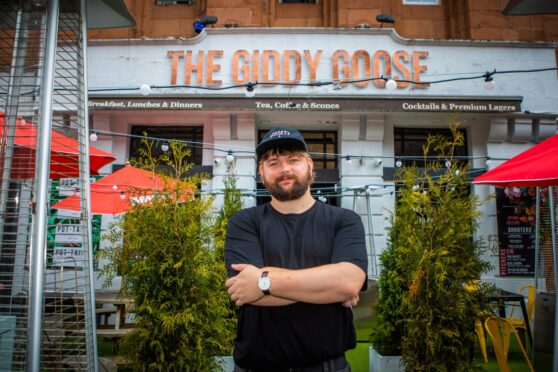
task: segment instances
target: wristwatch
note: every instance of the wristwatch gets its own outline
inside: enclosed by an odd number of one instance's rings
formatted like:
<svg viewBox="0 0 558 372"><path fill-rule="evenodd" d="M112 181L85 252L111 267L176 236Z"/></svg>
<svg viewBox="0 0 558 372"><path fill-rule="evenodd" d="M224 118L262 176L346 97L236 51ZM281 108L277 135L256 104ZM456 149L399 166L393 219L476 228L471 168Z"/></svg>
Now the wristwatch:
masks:
<svg viewBox="0 0 558 372"><path fill-rule="evenodd" d="M268 271L264 271L259 279L258 284L259 289L265 294L263 295L269 295L271 291L269 291L271 283L270 284L270 279L268 276Z"/></svg>

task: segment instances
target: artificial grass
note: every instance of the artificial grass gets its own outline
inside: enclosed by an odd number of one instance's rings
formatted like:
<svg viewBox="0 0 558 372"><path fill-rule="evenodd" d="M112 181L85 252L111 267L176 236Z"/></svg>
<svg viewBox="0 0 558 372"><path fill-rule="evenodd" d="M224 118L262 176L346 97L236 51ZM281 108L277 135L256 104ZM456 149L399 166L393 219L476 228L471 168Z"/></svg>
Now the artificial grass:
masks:
<svg viewBox="0 0 558 372"><path fill-rule="evenodd" d="M369 336L373 327L375 326L375 319L372 315L367 317L355 320L355 327L357 334L358 343L355 349L349 350L346 354L348 360L351 365L353 372L365 372L369 371ZM508 355L508 363L511 371L518 372L529 371L528 366L516 340L513 336L510 340L510 347ZM483 368L488 372L499 372L498 364L489 339L487 339L488 363L484 363L480 350L477 342L475 345L474 358L478 365ZM530 356L531 348L527 341L527 351Z"/></svg>
<svg viewBox="0 0 558 372"><path fill-rule="evenodd" d="M375 324L375 318L371 315L355 320L355 326L357 337L357 343L356 348L348 351L346 355L353 372L365 372L369 371L369 336ZM510 341L510 348L508 358L508 362L512 372L518 372L529 371L528 366L518 346L516 339L513 336ZM495 355L492 350L489 338L487 341L488 359L488 363L484 363L477 343L475 344L474 357L478 365L482 367L488 372L498 372L499 370ZM113 356L113 341L110 339L98 338L98 346L99 356L109 357ZM129 369L119 368L119 371L126 371ZM528 345L528 353L530 353L530 345Z"/></svg>

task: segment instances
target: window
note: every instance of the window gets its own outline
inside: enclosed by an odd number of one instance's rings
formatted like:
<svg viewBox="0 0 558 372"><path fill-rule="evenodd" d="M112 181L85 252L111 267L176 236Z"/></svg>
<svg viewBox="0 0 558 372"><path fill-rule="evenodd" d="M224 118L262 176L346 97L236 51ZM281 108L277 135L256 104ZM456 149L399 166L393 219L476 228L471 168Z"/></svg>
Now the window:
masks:
<svg viewBox="0 0 558 372"><path fill-rule="evenodd" d="M327 204L338 206L340 201L337 185L339 179L338 170L338 160L335 155L338 153L338 136L336 131L321 131L299 130L307 143L309 152L319 153L311 156L313 160L314 164L315 181L311 188L311 194L315 196L318 195L317 190L320 190L322 196L326 196ZM271 198L262 183L258 182L257 187L258 194L257 201L258 205L268 202ZM260 130L258 133L258 144L268 131L268 130Z"/></svg>
<svg viewBox="0 0 558 372"><path fill-rule="evenodd" d="M191 151L191 155L187 162L197 165L202 165L202 147L201 143L203 142L203 126L146 126L134 125L131 130L131 134L138 137L131 138L129 158L137 158L139 155L139 148L141 141L141 137L145 133L148 137L165 139L170 140L177 140L193 142L197 143L198 145L187 144ZM155 145L153 150L154 156L161 155L163 151L160 146L164 143L162 141L159 146Z"/></svg>
<svg viewBox="0 0 558 372"><path fill-rule="evenodd" d="M319 3L319 0L279 0L279 3L287 4L302 3L315 3L313 4Z"/></svg>
<svg viewBox="0 0 558 372"><path fill-rule="evenodd" d="M440 1L441 0L403 0L403 4L406 5L439 5Z"/></svg>
<svg viewBox="0 0 558 372"><path fill-rule="evenodd" d="M308 146L308 151L312 153L320 153L316 155L312 155L315 169L338 169L338 161L334 154L337 154L337 131L308 131L300 130L300 132L304 138ZM258 133L258 144L263 137L267 132L267 130L260 130Z"/></svg>
<svg viewBox="0 0 558 372"><path fill-rule="evenodd" d="M403 165L412 165L414 161L419 166L424 153L422 148L426 143L429 134L434 135L439 134L451 140L452 138L451 130L444 128L395 128L394 130L394 154L397 162L398 157L413 157L412 159L404 158L400 159ZM465 142L464 146L456 148L454 156L457 157L468 155L467 148L467 138L465 129L459 129L464 134ZM429 156L437 156L433 148Z"/></svg>
<svg viewBox="0 0 558 372"><path fill-rule="evenodd" d="M156 5L172 5L183 4L187 4L189 5L194 4L195 0L157 0L155 1Z"/></svg>

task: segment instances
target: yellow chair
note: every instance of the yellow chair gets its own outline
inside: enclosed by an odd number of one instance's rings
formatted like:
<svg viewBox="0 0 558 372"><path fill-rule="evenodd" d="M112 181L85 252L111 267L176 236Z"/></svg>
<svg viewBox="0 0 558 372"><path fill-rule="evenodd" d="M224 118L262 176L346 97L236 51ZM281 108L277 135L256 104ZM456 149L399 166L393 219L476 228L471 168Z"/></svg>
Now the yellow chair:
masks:
<svg viewBox="0 0 558 372"><path fill-rule="evenodd" d="M488 363L488 360L486 346L486 341L483 324L482 323L479 319L477 319L475 325L475 333L477 334L479 345L479 347L485 363Z"/></svg>
<svg viewBox="0 0 558 372"><path fill-rule="evenodd" d="M519 294L523 294L524 290L527 290L527 314L528 318L527 321L531 322L534 314L535 290L535 285L525 285L520 287L517 293ZM511 311L509 317L505 318L512 324L515 330L519 328L526 331L527 329L525 321L521 315L521 318L513 317L513 312L514 314L515 306Z"/></svg>
<svg viewBox="0 0 558 372"><path fill-rule="evenodd" d="M475 332L477 335L480 350L483 357L485 363L488 363L488 360L486 346L486 339L482 322L478 318L475 323ZM472 280L466 283L465 284L465 288L469 291L473 291L477 290L480 280Z"/></svg>
<svg viewBox="0 0 558 372"><path fill-rule="evenodd" d="M509 348L509 340L512 333L515 335L520 349L525 358L531 372L534 372L534 370L527 353L516 331L511 323L506 318L490 317L485 320L485 327L489 336L490 336L499 368L500 372L512 372L507 361L507 351Z"/></svg>

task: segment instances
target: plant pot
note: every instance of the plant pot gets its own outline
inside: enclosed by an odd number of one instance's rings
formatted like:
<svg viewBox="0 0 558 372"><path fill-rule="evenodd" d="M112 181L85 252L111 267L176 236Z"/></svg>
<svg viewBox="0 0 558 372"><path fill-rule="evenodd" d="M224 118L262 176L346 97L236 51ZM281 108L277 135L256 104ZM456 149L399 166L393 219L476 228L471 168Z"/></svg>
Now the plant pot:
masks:
<svg viewBox="0 0 558 372"><path fill-rule="evenodd" d="M369 348L369 372L403 372L404 370L403 364L401 360L401 356L383 356L376 350L371 345Z"/></svg>
<svg viewBox="0 0 558 372"><path fill-rule="evenodd" d="M233 356L218 356L214 357L216 360L221 362L221 368L217 370L213 372L232 372L234 369L234 365L235 367Z"/></svg>

